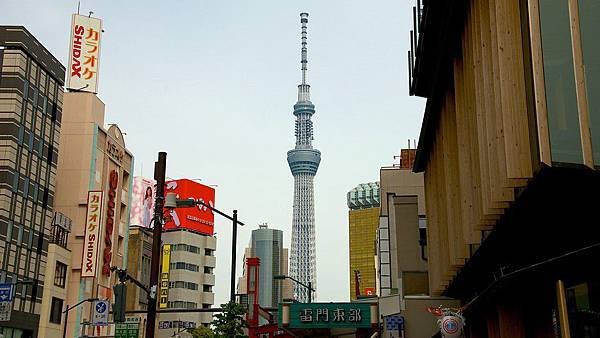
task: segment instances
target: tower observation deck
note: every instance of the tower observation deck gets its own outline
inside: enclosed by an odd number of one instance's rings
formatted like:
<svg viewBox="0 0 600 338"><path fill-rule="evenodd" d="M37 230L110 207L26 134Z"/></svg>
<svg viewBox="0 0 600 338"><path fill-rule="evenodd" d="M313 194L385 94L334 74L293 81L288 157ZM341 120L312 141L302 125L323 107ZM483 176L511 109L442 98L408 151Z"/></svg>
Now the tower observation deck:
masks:
<svg viewBox="0 0 600 338"><path fill-rule="evenodd" d="M294 179L294 192L290 266L290 273L292 277L306 284L310 281L316 290L315 222L314 209L314 186L313 181L318 169L321 158L321 152L312 148L313 132L313 125L311 118L315 111L315 107L310 100L310 86L307 82L307 33L308 13L300 13L301 29L301 83L298 87L298 99L294 107L293 113L296 118L295 127L296 144L294 149L287 152L287 160ZM305 303L308 299L307 289L295 284L294 295L297 300ZM317 296L313 292L313 299Z"/></svg>

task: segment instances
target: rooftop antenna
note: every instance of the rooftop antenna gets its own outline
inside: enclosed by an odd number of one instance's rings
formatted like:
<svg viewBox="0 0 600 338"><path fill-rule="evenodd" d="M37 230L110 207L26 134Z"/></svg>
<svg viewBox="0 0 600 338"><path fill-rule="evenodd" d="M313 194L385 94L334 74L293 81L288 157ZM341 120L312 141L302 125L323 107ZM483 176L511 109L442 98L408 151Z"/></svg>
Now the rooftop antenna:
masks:
<svg viewBox="0 0 600 338"><path fill-rule="evenodd" d="M91 18L91 16L94 12L93 11L89 11L89 13L88 17Z"/></svg>
<svg viewBox="0 0 600 338"><path fill-rule="evenodd" d="M309 89L310 87L307 83L307 62L308 64L307 55L307 26L309 13L304 12L300 14L301 20L301 61L302 81L299 86L298 101L310 101L310 94Z"/></svg>
<svg viewBox="0 0 600 338"><path fill-rule="evenodd" d="M80 1L78 1L77 9L77 13L79 16L80 12Z"/></svg>

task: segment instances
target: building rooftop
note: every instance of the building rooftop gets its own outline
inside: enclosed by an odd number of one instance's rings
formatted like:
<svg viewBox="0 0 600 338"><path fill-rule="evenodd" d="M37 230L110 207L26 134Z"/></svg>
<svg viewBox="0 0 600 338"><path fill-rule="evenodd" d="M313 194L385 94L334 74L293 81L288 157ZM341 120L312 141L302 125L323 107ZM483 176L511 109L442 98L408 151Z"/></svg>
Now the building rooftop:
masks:
<svg viewBox="0 0 600 338"><path fill-rule="evenodd" d="M376 207L380 205L380 182L372 182L360 184L349 192L348 191L347 197L347 201L348 207L352 210L362 209Z"/></svg>

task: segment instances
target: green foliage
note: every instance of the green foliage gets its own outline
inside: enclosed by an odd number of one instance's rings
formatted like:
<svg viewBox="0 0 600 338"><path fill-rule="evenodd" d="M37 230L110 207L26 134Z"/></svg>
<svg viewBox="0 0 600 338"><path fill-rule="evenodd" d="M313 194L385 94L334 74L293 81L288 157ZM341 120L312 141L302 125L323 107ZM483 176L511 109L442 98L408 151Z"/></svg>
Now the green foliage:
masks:
<svg viewBox="0 0 600 338"><path fill-rule="evenodd" d="M213 332L209 327L203 326L202 325L198 327L193 329L188 329L187 332L191 334L194 338L214 338L215 336Z"/></svg>
<svg viewBox="0 0 600 338"><path fill-rule="evenodd" d="M233 302L229 302L221 305L223 312L215 315L215 318L212 323L216 337L243 337L244 335L243 330L247 325L243 317L246 312L245 307L240 304Z"/></svg>

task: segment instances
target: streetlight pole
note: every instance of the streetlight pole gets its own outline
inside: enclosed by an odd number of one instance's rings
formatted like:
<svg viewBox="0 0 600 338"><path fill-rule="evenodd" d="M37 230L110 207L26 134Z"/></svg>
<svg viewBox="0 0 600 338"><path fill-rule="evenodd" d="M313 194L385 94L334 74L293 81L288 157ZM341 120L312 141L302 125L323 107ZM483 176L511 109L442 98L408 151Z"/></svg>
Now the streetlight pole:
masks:
<svg viewBox="0 0 600 338"><path fill-rule="evenodd" d="M166 152L159 152L157 162L155 162L154 175L156 182L156 193L154 215L152 254L150 281L150 291L148 294L148 309L146 325L146 338L155 338L156 310L156 298L160 265L161 243L162 228L164 197L164 189L166 173Z"/></svg>
<svg viewBox="0 0 600 338"><path fill-rule="evenodd" d="M99 300L98 298L88 298L80 301L74 305L70 306L72 307L67 306L67 308L62 312L65 314L63 332L63 338L66 338L67 327L68 323L68 315L69 311L85 302L91 302Z"/></svg>
<svg viewBox="0 0 600 338"><path fill-rule="evenodd" d="M233 210L233 216L228 215L217 209L199 200L188 199L186 200L178 200L175 193L167 193L166 199L165 208L192 207L199 205L204 207L232 221L233 228L232 241L232 255L231 270L230 301L232 304L235 300L235 287L236 265L237 229L237 225L245 226L243 222L238 221L237 210Z"/></svg>
<svg viewBox="0 0 600 338"><path fill-rule="evenodd" d="M235 300L235 288L236 266L236 255L237 233L237 210L233 210L233 220L232 218L233 226L232 243L231 270L230 293L230 301L232 304Z"/></svg>
<svg viewBox="0 0 600 338"><path fill-rule="evenodd" d="M308 280L308 285L303 283L292 277L285 275L275 275L273 278L276 280L280 280L289 279L306 288L308 293L308 303L312 303L312 292L316 292L316 291L312 286L312 282Z"/></svg>

